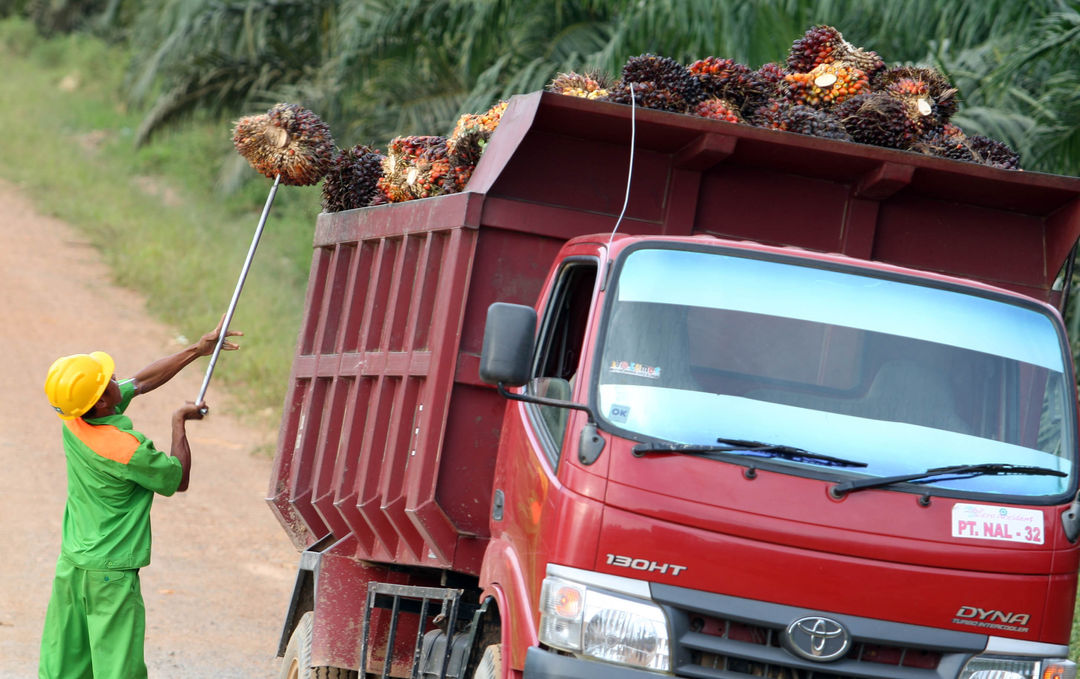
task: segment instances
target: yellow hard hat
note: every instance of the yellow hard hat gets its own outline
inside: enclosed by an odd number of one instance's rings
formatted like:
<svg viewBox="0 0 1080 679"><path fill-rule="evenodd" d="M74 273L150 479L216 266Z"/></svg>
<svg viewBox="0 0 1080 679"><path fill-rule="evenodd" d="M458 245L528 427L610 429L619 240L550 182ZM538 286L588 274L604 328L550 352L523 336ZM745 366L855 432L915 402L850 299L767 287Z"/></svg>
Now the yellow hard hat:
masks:
<svg viewBox="0 0 1080 679"><path fill-rule="evenodd" d="M44 388L45 393L49 401L61 418L67 420L82 416L92 408L102 396L114 373L115 363L111 356L99 351L88 354L77 354L63 357L56 360L49 369Z"/></svg>

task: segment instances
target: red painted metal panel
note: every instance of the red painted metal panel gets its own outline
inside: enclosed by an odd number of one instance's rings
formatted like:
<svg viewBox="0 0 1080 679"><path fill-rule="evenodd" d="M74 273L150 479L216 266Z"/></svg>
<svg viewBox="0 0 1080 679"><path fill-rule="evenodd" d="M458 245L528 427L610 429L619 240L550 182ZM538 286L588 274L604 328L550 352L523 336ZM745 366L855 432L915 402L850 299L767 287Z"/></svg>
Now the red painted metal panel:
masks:
<svg viewBox="0 0 1080 679"><path fill-rule="evenodd" d="M428 575L396 571L354 558L356 547L351 537L335 544L320 554L315 579L313 632L312 637L312 665L359 669L361 662L361 639L369 584L374 582L403 585L436 586L438 580ZM419 620L416 614L405 614L398 617L393 655L394 659L389 675L395 677L409 677L412 652ZM383 670L392 617L390 610L374 609L371 614L371 624L368 630L369 651L366 660L367 669L379 676Z"/></svg>
<svg viewBox="0 0 1080 679"><path fill-rule="evenodd" d="M474 373L457 385L459 351L476 367L483 323L464 319L481 318L489 303L506 296L522 302L533 301L563 239L500 229L479 229L477 196L461 194L413 205L320 216L316 253L276 468L289 481L270 500L299 546L330 532L340 538L351 535L357 559L454 568L478 573L487 534L491 477L503 402L489 387L479 387ZM488 434L475 436L479 422Z"/></svg>
<svg viewBox="0 0 1080 679"><path fill-rule="evenodd" d="M1060 609L1073 609L1074 597L1049 601L1049 583L1046 574L996 572L990 567L970 572L953 567L935 568L890 560L887 549L871 558L859 558L827 550L809 549L675 523L642 521L636 514L609 507L605 509L599 547L600 554L618 554L630 544L641 553L664 554L666 562L687 567L676 576L658 571L648 575L651 580L751 599L767 595L772 600L810 609L881 618L884 611L892 621L971 631L953 622L957 609L971 601L991 602L996 610L1031 613L1030 633L1001 631L996 634L1063 644L1068 643L1068 626L1049 628L1041 610L1031 610L1032 602L1049 602L1054 620L1061 619ZM599 563L598 570L627 575L627 569ZM911 606L914 592L919 605Z"/></svg>
<svg viewBox="0 0 1080 679"><path fill-rule="evenodd" d="M782 191L783 198L778 200L777 177L772 172L750 168L720 166L703 178L695 230L723 237L745 238L773 245L786 245L796 241L803 247L824 251L840 252L841 231L849 190L844 184L817 178L793 175L785 178Z"/></svg>

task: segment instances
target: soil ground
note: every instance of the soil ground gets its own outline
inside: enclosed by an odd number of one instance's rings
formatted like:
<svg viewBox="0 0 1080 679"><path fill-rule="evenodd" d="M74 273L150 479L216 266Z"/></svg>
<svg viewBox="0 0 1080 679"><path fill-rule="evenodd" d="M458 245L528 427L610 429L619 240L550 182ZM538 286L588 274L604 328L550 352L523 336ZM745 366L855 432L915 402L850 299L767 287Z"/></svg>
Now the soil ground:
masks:
<svg viewBox="0 0 1080 679"><path fill-rule="evenodd" d="M0 335L5 387L0 393L0 659L0 679L36 678L40 635L58 551L66 485L59 421L43 396L42 385L48 366L57 356L103 349L115 357L120 378L190 343L169 328L148 318L140 295L114 286L96 251L67 224L38 214L14 185L0 182ZM194 459L189 492L155 500L152 515L154 542L152 565L142 571L142 586L147 608L146 656L150 676L167 679L276 677L280 662L275 655L299 557L264 501L272 460L252 453L277 437L275 431L258 431L230 416L229 400L218 382L211 383L206 400L212 411L207 418L187 425ZM160 389L135 399L128 411L138 428L168 450L172 410L197 396L207 361L203 358Z"/></svg>

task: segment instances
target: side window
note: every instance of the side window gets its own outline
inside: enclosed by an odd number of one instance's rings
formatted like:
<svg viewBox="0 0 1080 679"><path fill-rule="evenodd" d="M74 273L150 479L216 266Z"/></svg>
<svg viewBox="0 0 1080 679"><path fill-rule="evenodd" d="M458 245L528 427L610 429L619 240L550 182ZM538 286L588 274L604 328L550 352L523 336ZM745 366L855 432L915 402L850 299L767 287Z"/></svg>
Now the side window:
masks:
<svg viewBox="0 0 1080 679"><path fill-rule="evenodd" d="M562 399L570 399L582 355L585 330L590 311L597 270L595 260L568 261L559 272L556 284L543 315L533 377L528 386L528 393L538 396ZM533 405L534 423L543 435L545 450L553 465L558 462L566 429L569 410L565 408Z"/></svg>

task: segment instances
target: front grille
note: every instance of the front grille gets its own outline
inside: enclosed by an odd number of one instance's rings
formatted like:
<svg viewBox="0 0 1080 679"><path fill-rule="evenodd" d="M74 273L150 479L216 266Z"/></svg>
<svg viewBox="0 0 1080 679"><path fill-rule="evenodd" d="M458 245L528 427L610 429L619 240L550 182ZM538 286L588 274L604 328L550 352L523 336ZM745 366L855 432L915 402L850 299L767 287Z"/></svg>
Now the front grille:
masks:
<svg viewBox="0 0 1080 679"><path fill-rule="evenodd" d="M783 630L724 618L692 614L688 616L690 634L682 636L684 650L689 652L689 664L731 675L740 675L773 679L829 679L844 676L831 671L801 669L786 663L766 662L762 658L782 650L780 639ZM942 652L913 647L895 646L860 642L853 644L843 659L846 663L870 663L934 671L941 662ZM707 649L714 646L713 640L723 640L745 646L741 649L725 652L715 652ZM774 648L765 654L748 648L754 646ZM867 666L866 671L876 675L880 673ZM708 643L704 643L703 637L709 637ZM937 676L933 671L927 676Z"/></svg>
<svg viewBox="0 0 1080 679"><path fill-rule="evenodd" d="M986 646L986 636L829 613L820 613L841 622L851 634L851 645L845 655L831 662L818 662L800 657L784 648L782 639L789 624L807 615L818 615L816 611L653 584L653 599L664 606L673 623L672 656L676 676L706 679L746 679L750 677L773 679L848 679L852 677L871 677L887 679L954 679L967 660Z"/></svg>

